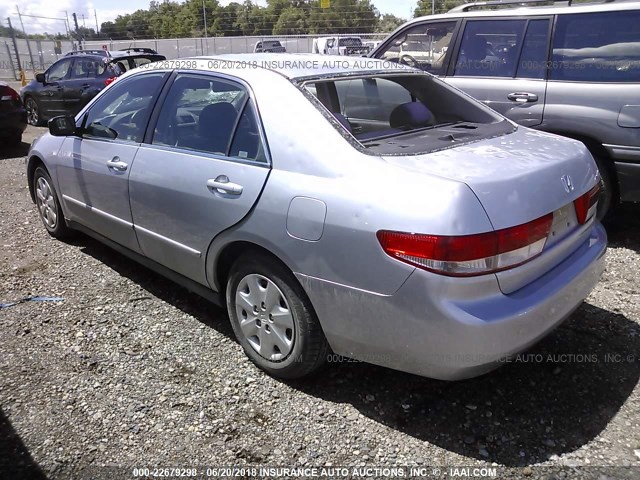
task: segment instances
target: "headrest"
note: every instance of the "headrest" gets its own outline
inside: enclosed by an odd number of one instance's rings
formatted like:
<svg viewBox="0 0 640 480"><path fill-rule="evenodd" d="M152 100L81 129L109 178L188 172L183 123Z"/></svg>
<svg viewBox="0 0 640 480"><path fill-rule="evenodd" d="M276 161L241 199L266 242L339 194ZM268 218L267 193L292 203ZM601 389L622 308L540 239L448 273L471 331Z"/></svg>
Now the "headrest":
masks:
<svg viewBox="0 0 640 480"><path fill-rule="evenodd" d="M238 113L234 106L228 102L219 102L207 106L201 110L199 118L199 130L211 134L215 134L216 132L207 130L217 127L227 127L226 129L230 131L233 127Z"/></svg>
<svg viewBox="0 0 640 480"><path fill-rule="evenodd" d="M390 119L390 125L392 128L407 127L419 127L426 126L432 118L432 114L428 108L421 102L408 102L398 106L391 112Z"/></svg>

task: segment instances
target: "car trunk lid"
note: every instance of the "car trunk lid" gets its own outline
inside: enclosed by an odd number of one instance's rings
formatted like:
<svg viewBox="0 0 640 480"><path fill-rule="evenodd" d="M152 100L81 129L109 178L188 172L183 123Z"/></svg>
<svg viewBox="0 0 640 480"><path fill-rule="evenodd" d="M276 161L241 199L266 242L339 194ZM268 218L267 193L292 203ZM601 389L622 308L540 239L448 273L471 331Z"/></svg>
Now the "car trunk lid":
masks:
<svg viewBox="0 0 640 480"><path fill-rule="evenodd" d="M425 173L463 182L470 187L484 208L495 230L500 230L527 223L553 212L553 223L543 252L557 247L560 242L575 242L575 249L583 237L574 233L589 228L577 219L574 201L591 190L597 182L597 169L590 155L584 146L577 142L541 132L521 128L513 133L427 154L406 156L384 156L385 160L399 167L418 173ZM525 273L527 269L520 269L524 274L515 277L513 273L502 275L505 279L501 284L504 293L511 293L535 279ZM561 247L566 254L560 257L556 254L554 263L536 270L536 277L554 266L574 250L565 244Z"/></svg>

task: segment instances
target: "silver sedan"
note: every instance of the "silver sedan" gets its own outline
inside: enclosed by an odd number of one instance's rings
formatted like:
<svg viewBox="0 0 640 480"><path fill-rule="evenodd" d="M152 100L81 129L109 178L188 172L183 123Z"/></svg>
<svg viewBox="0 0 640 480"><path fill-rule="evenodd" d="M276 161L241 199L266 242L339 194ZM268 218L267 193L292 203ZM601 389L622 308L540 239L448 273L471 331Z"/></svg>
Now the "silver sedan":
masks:
<svg viewBox="0 0 640 480"><path fill-rule="evenodd" d="M309 374L329 358L343 356L439 379L459 379L484 373L539 340L571 314L596 285L603 270L607 236L595 217L599 179L594 161L582 143L521 127L427 73L377 60L278 54L260 54L189 59L153 64L120 77L74 117L58 117L49 122L50 131L33 144L27 159L29 189L48 232L59 239L80 230L227 308L237 338L252 362L272 375L289 379Z"/></svg>

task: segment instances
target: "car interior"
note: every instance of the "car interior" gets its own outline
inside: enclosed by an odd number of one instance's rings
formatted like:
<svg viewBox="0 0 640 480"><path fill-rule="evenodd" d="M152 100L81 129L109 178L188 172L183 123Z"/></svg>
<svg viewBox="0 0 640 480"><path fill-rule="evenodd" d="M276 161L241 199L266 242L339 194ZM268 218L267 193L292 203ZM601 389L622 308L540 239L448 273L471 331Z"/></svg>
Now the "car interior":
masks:
<svg viewBox="0 0 640 480"><path fill-rule="evenodd" d="M372 153L387 153L391 154L422 153L492 136L513 131L511 124L476 102L457 95L451 88L429 76L417 74L413 75L390 75L364 76L360 78L330 79L306 82L304 86L321 105L323 110L328 111L341 129L347 132Z"/></svg>
<svg viewBox="0 0 640 480"><path fill-rule="evenodd" d="M156 126L153 140L154 144L173 146L191 150L259 161L266 161L254 109L246 91L235 84L213 80L185 76L176 80L164 103Z"/></svg>

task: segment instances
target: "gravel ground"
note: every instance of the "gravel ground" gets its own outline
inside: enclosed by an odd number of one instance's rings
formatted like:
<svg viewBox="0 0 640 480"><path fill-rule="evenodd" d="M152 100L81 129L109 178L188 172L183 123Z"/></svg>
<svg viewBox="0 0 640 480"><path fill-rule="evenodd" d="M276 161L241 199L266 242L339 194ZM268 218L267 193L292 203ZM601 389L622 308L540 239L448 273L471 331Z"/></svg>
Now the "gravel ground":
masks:
<svg viewBox="0 0 640 480"><path fill-rule="evenodd" d="M61 302L26 302L0 311L0 478L94 478L106 470L91 470L93 466L115 465L127 467L118 473L128 479L133 467L170 467L256 465L285 466L442 466L498 467L502 478L640 478L640 345L640 207L626 207L617 226L611 229L606 273L598 287L570 319L519 360L480 378L450 384L354 362L332 364L307 381L279 382L258 371L244 356L222 310L83 235L67 244L48 237L29 198L23 158L29 146L25 142L20 150L0 153L0 236L0 303L33 295L64 296ZM30 127L24 138L29 142L44 130Z"/></svg>

